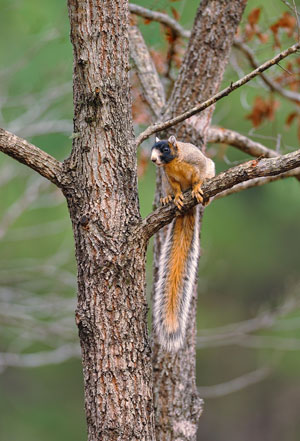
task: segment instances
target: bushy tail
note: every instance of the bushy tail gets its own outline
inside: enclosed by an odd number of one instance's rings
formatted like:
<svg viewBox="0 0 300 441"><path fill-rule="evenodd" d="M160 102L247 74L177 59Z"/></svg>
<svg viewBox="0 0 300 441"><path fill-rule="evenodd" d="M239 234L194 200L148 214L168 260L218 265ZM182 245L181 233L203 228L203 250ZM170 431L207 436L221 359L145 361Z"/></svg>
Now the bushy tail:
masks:
<svg viewBox="0 0 300 441"><path fill-rule="evenodd" d="M184 339L194 284L196 276L200 246L199 239L199 207L195 207L187 213L174 219L168 229L167 236L162 248L159 264L158 280L155 287L154 302L153 308L154 326L161 345L170 351L176 351L182 346Z"/></svg>

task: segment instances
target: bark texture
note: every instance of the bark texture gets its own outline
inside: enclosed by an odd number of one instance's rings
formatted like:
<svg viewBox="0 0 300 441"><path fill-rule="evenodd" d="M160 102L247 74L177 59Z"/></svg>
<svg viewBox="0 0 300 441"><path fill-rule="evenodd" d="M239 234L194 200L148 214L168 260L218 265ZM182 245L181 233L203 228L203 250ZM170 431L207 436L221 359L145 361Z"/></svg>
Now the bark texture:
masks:
<svg viewBox="0 0 300 441"><path fill-rule="evenodd" d="M131 114L131 102L128 72L128 13L126 1L114 0L103 2L100 8L96 0L68 0L74 56L74 137L72 153L64 165L69 184L65 187L74 233L78 271L78 304L76 312L76 321L79 329L84 373L85 403L89 441L104 440L153 440L152 372L146 320L147 308L145 297L145 257L146 243L143 238L132 235L132 228L140 219L137 191L137 174L136 155Z"/></svg>

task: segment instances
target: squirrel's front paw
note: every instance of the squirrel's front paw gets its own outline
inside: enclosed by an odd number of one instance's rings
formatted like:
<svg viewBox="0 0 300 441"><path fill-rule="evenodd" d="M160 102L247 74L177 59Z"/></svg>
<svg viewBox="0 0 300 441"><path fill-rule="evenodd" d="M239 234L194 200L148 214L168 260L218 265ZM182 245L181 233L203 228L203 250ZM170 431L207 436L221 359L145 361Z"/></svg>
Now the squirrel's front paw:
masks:
<svg viewBox="0 0 300 441"><path fill-rule="evenodd" d="M169 203L172 199L172 195L168 195L165 197L160 198L160 202L162 206L163 204L163 206Z"/></svg>
<svg viewBox="0 0 300 441"><path fill-rule="evenodd" d="M203 192L201 188L201 184L197 184L193 189L192 192L192 196L197 199L197 200L199 203L203 203Z"/></svg>
<svg viewBox="0 0 300 441"><path fill-rule="evenodd" d="M176 206L179 210L181 210L184 204L184 197L182 192L175 194L174 202Z"/></svg>

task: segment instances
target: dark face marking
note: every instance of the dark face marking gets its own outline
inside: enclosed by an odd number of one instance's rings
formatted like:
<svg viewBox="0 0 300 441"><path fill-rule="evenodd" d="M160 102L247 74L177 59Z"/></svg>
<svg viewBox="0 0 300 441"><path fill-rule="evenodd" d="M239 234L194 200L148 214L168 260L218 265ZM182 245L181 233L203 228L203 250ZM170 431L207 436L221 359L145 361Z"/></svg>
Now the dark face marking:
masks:
<svg viewBox="0 0 300 441"><path fill-rule="evenodd" d="M174 150L174 148L170 146L170 144L165 139L154 144L152 148L151 155L151 160L158 165L163 165L167 164L173 160L176 156Z"/></svg>

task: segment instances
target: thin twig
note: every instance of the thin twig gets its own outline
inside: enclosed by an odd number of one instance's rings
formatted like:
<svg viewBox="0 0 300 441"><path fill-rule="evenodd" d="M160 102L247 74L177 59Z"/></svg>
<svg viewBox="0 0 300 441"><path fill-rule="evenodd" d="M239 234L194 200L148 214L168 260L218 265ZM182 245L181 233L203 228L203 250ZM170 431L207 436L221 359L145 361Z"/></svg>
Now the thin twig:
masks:
<svg viewBox="0 0 300 441"><path fill-rule="evenodd" d="M136 142L138 147L142 142L153 134L169 128L200 112L214 104L222 98L228 95L235 90L248 82L252 79L272 66L278 64L281 60L294 53L300 49L300 43L298 43L285 50L278 54L273 58L264 63L256 69L248 74L246 76L235 82L204 102L199 104L196 106L170 120L154 124L150 126L143 132L139 135Z"/></svg>

